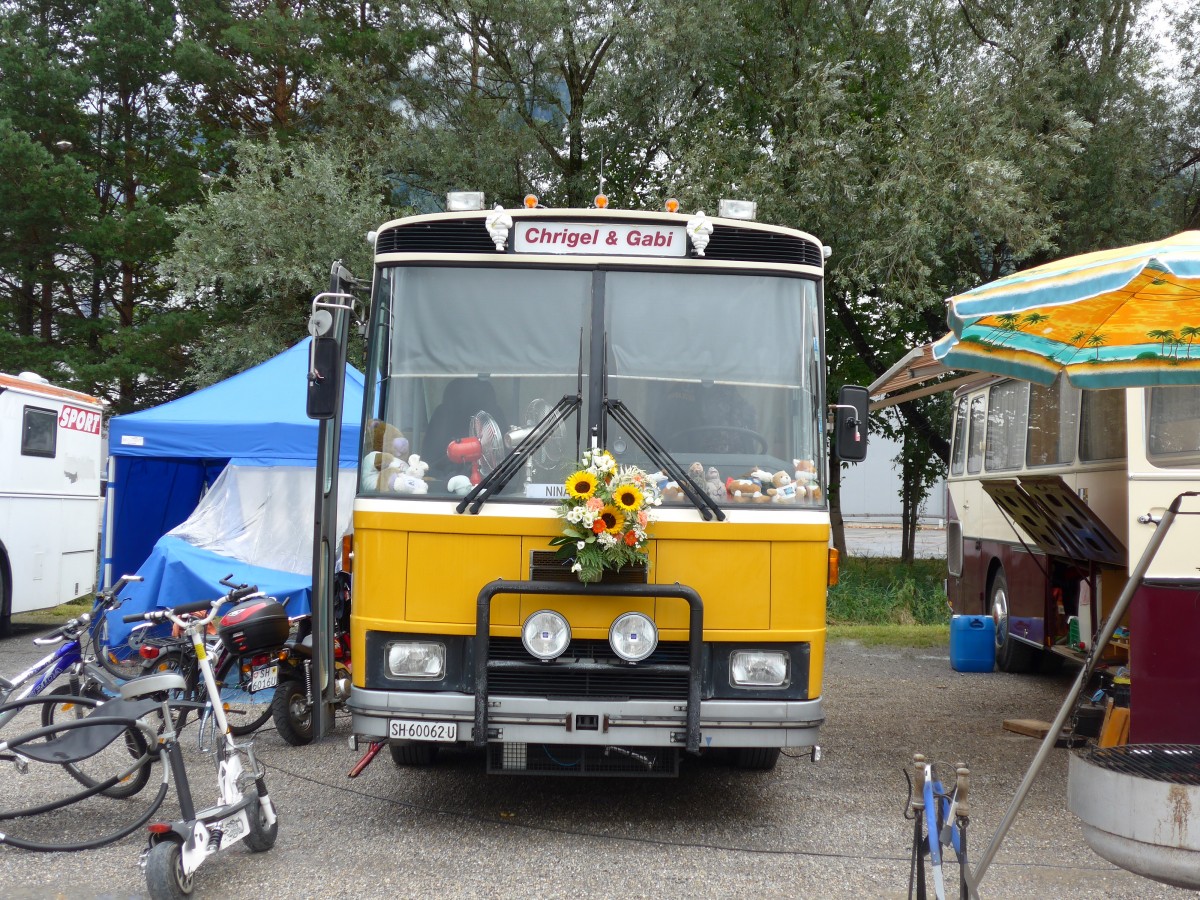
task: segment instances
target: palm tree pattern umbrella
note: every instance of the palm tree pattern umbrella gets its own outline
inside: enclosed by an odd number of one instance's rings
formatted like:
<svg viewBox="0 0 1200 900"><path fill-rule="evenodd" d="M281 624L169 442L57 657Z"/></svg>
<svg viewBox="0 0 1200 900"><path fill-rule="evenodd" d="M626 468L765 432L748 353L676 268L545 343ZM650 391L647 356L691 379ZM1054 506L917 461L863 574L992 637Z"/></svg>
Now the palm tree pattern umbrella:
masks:
<svg viewBox="0 0 1200 900"><path fill-rule="evenodd" d="M1200 231L1189 231L1163 240L1071 257L1019 272L948 299L949 334L933 345L934 357L950 367L1002 374L1047 384L1064 370L1073 385L1089 389L1200 383Z"/></svg>

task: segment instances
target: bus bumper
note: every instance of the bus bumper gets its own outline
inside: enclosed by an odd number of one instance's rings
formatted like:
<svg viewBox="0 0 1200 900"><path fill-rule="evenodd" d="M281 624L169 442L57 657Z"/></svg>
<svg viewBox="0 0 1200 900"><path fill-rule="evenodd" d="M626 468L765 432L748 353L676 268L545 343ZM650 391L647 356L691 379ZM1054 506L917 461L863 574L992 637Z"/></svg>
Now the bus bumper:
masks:
<svg viewBox="0 0 1200 900"><path fill-rule="evenodd" d="M487 742L603 746L684 747L686 740L686 704L670 700L604 701L492 696L488 698ZM718 699L700 701L700 748L705 749L753 747L784 748L817 746L819 729L824 720L821 699L787 701ZM391 731L391 721L454 724L457 745L474 742L475 696L467 693L368 690L354 686L349 703L354 734L367 740L401 739Z"/></svg>

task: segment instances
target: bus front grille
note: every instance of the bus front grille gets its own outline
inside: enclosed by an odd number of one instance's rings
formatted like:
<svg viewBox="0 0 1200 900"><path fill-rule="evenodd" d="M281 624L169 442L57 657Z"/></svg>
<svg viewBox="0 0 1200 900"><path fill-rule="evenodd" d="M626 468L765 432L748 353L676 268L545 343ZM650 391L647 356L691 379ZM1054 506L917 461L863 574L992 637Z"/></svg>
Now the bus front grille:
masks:
<svg viewBox="0 0 1200 900"><path fill-rule="evenodd" d="M388 229L378 234L375 250L376 254L391 253L481 253L496 254L495 245L480 219L469 219L464 221L441 221L421 223Z"/></svg>
<svg viewBox="0 0 1200 900"><path fill-rule="evenodd" d="M716 225L705 253L705 259L806 265L821 268L824 261L822 248L815 243L793 235L779 234L755 229Z"/></svg>
<svg viewBox="0 0 1200 900"><path fill-rule="evenodd" d="M647 660L634 666L621 662L604 640L573 640L565 653L557 660L545 663L536 660L526 652L519 639L493 637L489 646L489 663L501 663L503 668L488 667L488 696L528 696L558 699L653 700L686 701L688 684L688 647L686 642L662 642ZM659 666L683 666L683 671L662 671Z"/></svg>

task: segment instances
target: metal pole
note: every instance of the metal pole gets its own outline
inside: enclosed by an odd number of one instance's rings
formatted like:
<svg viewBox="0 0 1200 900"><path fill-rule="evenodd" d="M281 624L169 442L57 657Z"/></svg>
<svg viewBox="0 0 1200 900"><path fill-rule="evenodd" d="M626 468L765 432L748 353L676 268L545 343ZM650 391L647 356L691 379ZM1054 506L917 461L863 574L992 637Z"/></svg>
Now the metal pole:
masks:
<svg viewBox="0 0 1200 900"><path fill-rule="evenodd" d="M333 418L319 420L314 511L315 518L311 601L314 704L312 710L313 737L317 740L332 730L334 701L332 627L336 555L340 550L337 528L338 482L347 342L350 316L347 309L333 308L330 335L336 340L337 352L332 372L322 374L333 379L336 387ZM330 293L340 294L343 274L348 275L339 261L333 264L330 280Z"/></svg>
<svg viewBox="0 0 1200 900"><path fill-rule="evenodd" d="M978 886L991 863L1035 779L1056 741L1074 705L1076 699L1092 673L1098 653L1108 644L1132 600L1178 512L1183 496L1197 496L1199 492L1185 492L1176 497L1164 514L1095 642L1087 658L1022 781L991 841L974 871L972 882Z"/></svg>

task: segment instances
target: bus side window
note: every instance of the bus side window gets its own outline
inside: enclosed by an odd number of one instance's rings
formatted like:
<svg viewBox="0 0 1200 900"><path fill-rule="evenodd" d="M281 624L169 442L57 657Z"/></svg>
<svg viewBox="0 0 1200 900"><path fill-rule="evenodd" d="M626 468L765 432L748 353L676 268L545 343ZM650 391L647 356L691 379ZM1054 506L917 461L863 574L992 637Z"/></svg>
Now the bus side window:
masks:
<svg viewBox="0 0 1200 900"><path fill-rule="evenodd" d="M1018 469L1022 466L1025 456L1026 422L1028 381L1007 381L995 385L989 390L987 432L985 452L985 466L988 471L1002 471Z"/></svg>
<svg viewBox="0 0 1200 900"><path fill-rule="evenodd" d="M967 466L967 474L978 474L982 469L986 426L985 417L985 397L981 394L971 399L968 443Z"/></svg>
<svg viewBox="0 0 1200 900"><path fill-rule="evenodd" d="M1078 414L1079 392L1067 383L1061 374L1052 385L1046 386L1035 384L1030 385L1027 465L1031 467L1069 464L1074 460L1075 431Z"/></svg>
<svg viewBox="0 0 1200 900"><path fill-rule="evenodd" d="M1125 389L1082 390L1080 419L1079 454L1081 462L1095 461L1125 458L1126 452Z"/></svg>
<svg viewBox="0 0 1200 900"><path fill-rule="evenodd" d="M1194 466L1200 463L1200 386L1172 386L1148 388L1147 419L1147 449L1150 460L1157 466Z"/></svg>
<svg viewBox="0 0 1200 900"><path fill-rule="evenodd" d="M966 461L968 414L967 399L964 397L959 399L955 413L955 421L951 455L951 475L962 475L965 469Z"/></svg>

